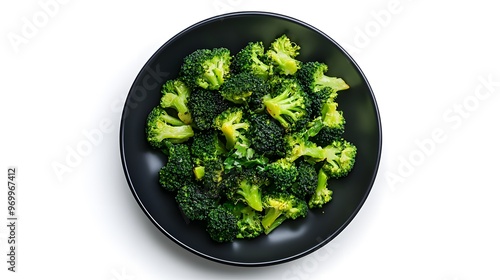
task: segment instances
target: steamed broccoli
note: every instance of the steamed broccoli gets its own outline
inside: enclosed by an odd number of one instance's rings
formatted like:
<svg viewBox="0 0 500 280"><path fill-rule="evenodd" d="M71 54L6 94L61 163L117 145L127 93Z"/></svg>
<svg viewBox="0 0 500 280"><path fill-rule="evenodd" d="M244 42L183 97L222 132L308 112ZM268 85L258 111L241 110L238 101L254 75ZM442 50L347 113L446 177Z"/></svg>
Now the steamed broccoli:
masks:
<svg viewBox="0 0 500 280"><path fill-rule="evenodd" d="M298 171L296 166L294 162L289 161L286 159L282 158L277 160L266 165L265 171L267 175L271 180L273 185L273 190L280 192L287 192L292 186L297 179L298 175Z"/></svg>
<svg viewBox="0 0 500 280"><path fill-rule="evenodd" d="M264 44L260 41L256 42L250 42L242 49L237 53L235 55L232 65L235 71L239 73L243 72L247 72L266 80L272 71L272 67L267 59L265 55L265 49Z"/></svg>
<svg viewBox="0 0 500 280"><path fill-rule="evenodd" d="M170 191L176 191L181 187L187 182L192 180L194 176L193 171L194 166L190 152L188 144L177 144L167 143L166 149L165 149L168 155L167 163L159 170L159 182L161 186Z"/></svg>
<svg viewBox="0 0 500 280"><path fill-rule="evenodd" d="M221 205L220 205L215 208L209 211L208 213L206 230L212 239L217 242L229 242L234 240L239 234L238 221L234 214L230 211Z"/></svg>
<svg viewBox="0 0 500 280"><path fill-rule="evenodd" d="M274 118L288 131L297 129L303 126L308 121L310 109L310 101L307 95L303 90L298 80L291 78L281 79L281 83L276 85L276 90L273 90L272 94L265 95L263 98L263 102L269 114Z"/></svg>
<svg viewBox="0 0 500 280"><path fill-rule="evenodd" d="M282 35L274 40L271 45L268 51L267 49L266 56L271 62L274 66L273 71L278 74L289 75L294 75L301 66L301 62L295 58L299 55L300 46L290 40L290 38L285 35Z"/></svg>
<svg viewBox="0 0 500 280"><path fill-rule="evenodd" d="M232 149L235 145L239 138L248 130L250 125L248 121L245 119L243 110L238 107L231 107L220 114L215 118L214 123L214 127L222 132L225 137L226 141L226 149Z"/></svg>
<svg viewBox="0 0 500 280"><path fill-rule="evenodd" d="M326 157L325 162L322 169L328 176L332 178L336 178L345 177L352 169L354 165L356 156L357 150L356 146L349 142L344 139L338 139L333 141L330 145L324 147Z"/></svg>
<svg viewBox="0 0 500 280"><path fill-rule="evenodd" d="M310 140L314 142L323 147L328 145L338 138L341 137L344 132L345 128L345 119L342 111L338 110L338 103L331 101L325 103L322 109L321 114L322 114L321 119L322 126L320 131Z"/></svg>
<svg viewBox="0 0 500 280"><path fill-rule="evenodd" d="M206 220L209 212L213 209L217 207L218 203L218 199L210 195L206 192L198 185L192 182L184 182L181 188L177 192L175 199L180 209L186 218L191 221L202 220Z"/></svg>
<svg viewBox="0 0 500 280"><path fill-rule="evenodd" d="M317 92L326 87L332 88L335 92L348 89L349 86L342 78L326 76L326 72L328 71L328 67L325 63L317 62L307 62L303 63L301 69L297 73L297 75L306 88L312 92Z"/></svg>
<svg viewBox="0 0 500 280"><path fill-rule="evenodd" d="M259 109L260 101L263 96L269 92L269 85L267 81L251 73L247 72L241 72L233 75L229 77L219 90L220 94L227 100L235 104L243 104L248 105L252 107L252 109Z"/></svg>
<svg viewBox="0 0 500 280"><path fill-rule="evenodd" d="M304 199L310 196L314 193L318 183L318 173L315 168L314 164L304 160L296 160L297 172L297 176L296 180L292 185L289 192L299 198Z"/></svg>
<svg viewBox="0 0 500 280"><path fill-rule="evenodd" d="M284 157L285 153L284 137L285 133L285 129L273 118L266 113L260 114L256 113L249 116L250 126L248 133L248 137L252 139L251 146L256 152L265 156L280 157Z"/></svg>
<svg viewBox="0 0 500 280"><path fill-rule="evenodd" d="M190 124L192 120L191 115L187 106L187 101L191 90L187 87L185 83L180 80L176 79L177 80L168 80L163 86L161 91L162 95L160 102L161 107L166 108L173 108L177 110L178 116L181 121L186 124Z"/></svg>
<svg viewBox="0 0 500 280"><path fill-rule="evenodd" d="M333 191L328 188L328 184L329 176L325 173L323 169L320 169L318 173L318 182L313 194L309 200L308 203L309 208L319 208L323 207L323 205L332 200Z"/></svg>
<svg viewBox="0 0 500 280"><path fill-rule="evenodd" d="M181 143L186 141L195 134L191 126L185 124L178 119L169 115L166 110L165 110L159 106L155 106L148 115L146 123L146 128L147 140L150 145L156 148L163 148L165 145L165 141L173 143Z"/></svg>
<svg viewBox="0 0 500 280"><path fill-rule="evenodd" d="M238 232L235 238L254 238L258 236L263 233L264 229L261 223L261 213L241 202L237 202L236 204L229 202L227 202L222 205L231 212L235 216L237 220Z"/></svg>
<svg viewBox="0 0 500 280"><path fill-rule="evenodd" d="M185 57L180 69L180 77L192 88L200 87L204 89L215 90L221 86L230 74L231 55L229 49L220 47L222 48L204 49L200 49L196 50Z"/></svg>
<svg viewBox="0 0 500 280"><path fill-rule="evenodd" d="M313 142L306 137L304 132L296 132L298 133L288 134L285 136L286 150L286 158L290 161L294 161L301 157L314 162L319 162L325 160L326 154L322 147L318 146Z"/></svg>
<svg viewBox="0 0 500 280"><path fill-rule="evenodd" d="M193 121L192 125L197 129L204 130L212 128L214 119L221 113L230 107L229 101L227 101L217 92L201 89L193 90L188 100L188 107L192 115Z"/></svg>
<svg viewBox="0 0 500 280"><path fill-rule="evenodd" d="M235 169L228 173L224 181L223 180L224 191L228 200L234 203L241 201L252 208L258 211L262 211L263 208L262 203L262 190L268 183L267 179L256 169L242 168L244 169Z"/></svg>
<svg viewBox="0 0 500 280"><path fill-rule="evenodd" d="M264 228L265 234L268 234L286 220L289 219L295 219L300 217L304 217L307 215L308 209L307 203L303 200L289 194L282 193L280 194L270 194L263 197L263 203L265 211L261 222Z"/></svg>

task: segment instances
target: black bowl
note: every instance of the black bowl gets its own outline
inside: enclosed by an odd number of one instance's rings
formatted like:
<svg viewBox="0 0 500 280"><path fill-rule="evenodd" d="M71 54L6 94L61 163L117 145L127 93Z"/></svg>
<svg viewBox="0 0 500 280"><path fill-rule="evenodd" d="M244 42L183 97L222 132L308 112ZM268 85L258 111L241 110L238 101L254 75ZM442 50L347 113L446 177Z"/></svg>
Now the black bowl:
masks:
<svg viewBox="0 0 500 280"><path fill-rule="evenodd" d="M373 93L363 73L350 56L333 40L321 31L299 20L278 14L263 12L237 12L213 17L195 24L176 35L163 45L147 62L134 81L124 106L120 131L120 145L123 168L133 195L149 219L168 237L179 245L200 256L226 264L249 266L258 266L282 263L304 256L325 245L341 232L355 216L365 201L373 185L378 168L381 152L381 127L379 113ZM336 181L331 187L334 192L334 200L321 209L310 211L306 218L286 222L269 235L250 240L240 240L224 244L213 242L200 224L186 222L180 214L172 195L160 187L158 181L158 171L167 158L149 146L145 137L145 121L150 110L159 103L161 85L168 79L175 78L179 70L183 57L197 49L203 48L226 47L234 53L251 41L262 41L266 45L282 34L286 34L302 48L298 59L302 61L321 61L330 66L328 75L341 77L350 85L350 89L341 93L337 99L347 121L345 137L358 147L357 161L353 170L348 177Z"/></svg>

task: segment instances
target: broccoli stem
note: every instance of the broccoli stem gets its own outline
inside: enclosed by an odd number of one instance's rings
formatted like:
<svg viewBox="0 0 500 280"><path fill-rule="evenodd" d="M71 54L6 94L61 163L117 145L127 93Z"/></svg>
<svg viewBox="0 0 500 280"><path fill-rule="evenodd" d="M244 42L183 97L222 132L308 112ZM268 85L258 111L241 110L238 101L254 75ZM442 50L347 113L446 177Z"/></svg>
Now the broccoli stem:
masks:
<svg viewBox="0 0 500 280"><path fill-rule="evenodd" d="M327 76L325 75L321 75L316 82L317 85L319 85L319 89L318 87L315 89L319 90L324 87L329 87L335 90L335 91L344 90L348 89L349 87L345 82L344 80L340 78Z"/></svg>
<svg viewBox="0 0 500 280"><path fill-rule="evenodd" d="M283 211L271 207L271 208L266 209L266 212L261 221L262 224L265 229L265 231L269 231L270 232L272 230L271 227L274 229L275 228L279 225L273 225L278 218L279 217L280 217L283 212ZM280 224L282 222L281 220Z"/></svg>
<svg viewBox="0 0 500 280"><path fill-rule="evenodd" d="M328 181L329 177L327 175L321 168L318 174L318 182L317 187L315 191L308 204L310 208L317 208L321 207L326 203L332 200L332 196L333 192L328 187Z"/></svg>

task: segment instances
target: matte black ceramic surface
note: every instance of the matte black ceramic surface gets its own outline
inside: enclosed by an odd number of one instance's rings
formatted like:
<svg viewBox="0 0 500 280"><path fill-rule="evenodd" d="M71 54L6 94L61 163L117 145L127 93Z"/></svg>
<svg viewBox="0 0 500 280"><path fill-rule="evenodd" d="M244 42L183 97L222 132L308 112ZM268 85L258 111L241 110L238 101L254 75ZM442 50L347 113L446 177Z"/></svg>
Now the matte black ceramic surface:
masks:
<svg viewBox="0 0 500 280"><path fill-rule="evenodd" d="M248 266L270 265L285 262L305 255L321 247L338 235L355 216L366 199L371 189L377 172L381 151L381 123L376 103L371 89L365 77L354 61L338 44L325 34L313 27L296 19L281 15L261 12L241 12L217 16L198 23L184 30L164 44L147 62L136 78L127 97L122 117L120 132L120 145L123 168L131 190L137 201L149 219L168 237L181 246L200 256L216 261L228 264ZM183 57L200 48L227 47L234 53L245 46L248 42L260 40L266 45L282 34L286 34L302 48L298 58L302 61L321 61L329 65L329 75L342 77L350 86L349 90L341 92L338 97L339 109L343 111L347 123L344 137L355 144L358 149L357 160L354 168L348 177L336 181L331 187L334 192L333 200L322 209L310 212L306 218L286 222L268 236L264 235L252 240L238 240L232 243L220 244L212 241L201 226L196 223L186 223L180 214L172 195L161 188L158 183L158 171L166 159L163 155L149 146L145 137L145 124L148 113L159 102L161 85L168 79L176 78Z"/></svg>

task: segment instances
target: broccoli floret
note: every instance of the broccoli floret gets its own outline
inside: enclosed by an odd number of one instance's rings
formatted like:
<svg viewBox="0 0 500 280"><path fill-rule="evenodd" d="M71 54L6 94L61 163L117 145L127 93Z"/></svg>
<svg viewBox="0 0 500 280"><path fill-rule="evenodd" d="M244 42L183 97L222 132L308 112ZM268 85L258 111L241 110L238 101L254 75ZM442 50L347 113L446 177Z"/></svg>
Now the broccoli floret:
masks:
<svg viewBox="0 0 500 280"><path fill-rule="evenodd" d="M216 158L227 153L224 143L219 139L217 131L210 129L208 130L200 131L196 131L194 137L193 135L192 142L190 148L193 156L202 160L209 158Z"/></svg>
<svg viewBox="0 0 500 280"><path fill-rule="evenodd" d="M307 62L303 63L301 69L297 73L297 75L301 81L309 91L314 92L318 92L323 88L328 87L332 89L336 92L341 90L345 90L349 88L349 86L342 78L334 77L327 76L328 67L325 63L317 62Z"/></svg>
<svg viewBox="0 0 500 280"><path fill-rule="evenodd" d="M226 177L223 181L223 189L228 200L234 203L242 202L257 211L263 211L262 198L262 190L268 183L267 178L260 173L257 169L241 168L243 169L233 169L230 173L226 173Z"/></svg>
<svg viewBox="0 0 500 280"><path fill-rule="evenodd" d="M318 173L318 182L315 190L308 203L309 208L319 208L323 207L323 205L332 200L333 191L328 188L328 182L329 178L327 174L325 173L323 169L320 169Z"/></svg>
<svg viewBox="0 0 500 280"><path fill-rule="evenodd" d="M234 214L237 219L238 231L236 238L255 238L263 233L264 229L261 223L261 214L257 211L243 203L239 202L235 204L227 202L222 205Z"/></svg>
<svg viewBox="0 0 500 280"><path fill-rule="evenodd" d="M330 101L325 103L322 109L321 114L322 114L321 119L322 126L320 131L310 140L314 142L323 147L328 145L340 137L341 137L345 130L345 124L346 122L342 111L338 110L338 102Z"/></svg>
<svg viewBox="0 0 500 280"><path fill-rule="evenodd" d="M254 109L258 109L262 97L269 92L269 85L267 81L249 72L244 72L231 75L226 81L219 90L219 93L227 100L233 103L238 104L246 104L250 105Z"/></svg>
<svg viewBox="0 0 500 280"><path fill-rule="evenodd" d="M159 106L155 106L148 115L146 123L146 130L147 140L150 145L156 148L163 148L165 145L165 141L173 143L181 143L186 141L195 134L191 126L185 124L178 119L169 115L166 110L165 110Z"/></svg>
<svg viewBox="0 0 500 280"><path fill-rule="evenodd" d="M275 119L264 113L265 114L251 114L249 118L250 122L250 128L248 134L252 141L251 145L257 153L267 156L284 157L285 153L285 147L283 138L285 134L285 130Z"/></svg>
<svg viewBox="0 0 500 280"><path fill-rule="evenodd" d="M198 49L185 57L180 69L180 76L187 84L190 88L200 87L204 89L216 90L221 86L230 74L231 55L229 49L220 47L222 48L204 49Z"/></svg>
<svg viewBox="0 0 500 280"><path fill-rule="evenodd" d="M206 230L212 239L217 242L231 242L237 237L239 233L238 220L232 212L221 205L213 209L208 213Z"/></svg>
<svg viewBox="0 0 500 280"><path fill-rule="evenodd" d="M286 220L289 219L295 219L301 217L306 217L308 210L307 203L303 200L296 197L290 194L286 194L270 194L263 197L263 203L265 211L261 221L262 225L263 225L265 234L268 234Z"/></svg>
<svg viewBox="0 0 500 280"><path fill-rule="evenodd" d="M356 146L349 142L344 139L340 138L340 139L335 140L329 145L324 148L326 156L324 165L322 167L323 171L331 178L336 178L345 177L352 169L354 165L356 156L357 150Z"/></svg>
<svg viewBox="0 0 500 280"><path fill-rule="evenodd" d="M305 159L314 162L324 161L326 154L322 147L318 146L313 142L308 139L307 133L302 131L291 134L287 134L284 139L285 139L286 149L286 159L292 162L296 160L301 157L305 157Z"/></svg>
<svg viewBox="0 0 500 280"><path fill-rule="evenodd" d="M297 80L293 78L288 78L284 79L281 79L281 83L276 86L276 90L273 90L272 94L265 95L263 98L263 103L265 106L268 113L275 119L288 131L297 130L303 126L307 122L310 115L310 101L308 97Z"/></svg>
<svg viewBox="0 0 500 280"><path fill-rule="evenodd" d="M242 108L238 107L231 107L217 116L214 121L214 127L222 132L225 137L226 141L226 149L232 149L235 145L239 138L243 136L245 131L249 129L250 125L248 121L244 117L244 113Z"/></svg>
<svg viewBox="0 0 500 280"><path fill-rule="evenodd" d="M185 182L192 180L194 175L193 170L194 165L191 156L188 144L179 144L167 143L166 151L168 155L167 163L159 170L159 182L161 186L170 191L175 191L182 187Z"/></svg>
<svg viewBox="0 0 500 280"><path fill-rule="evenodd" d="M272 71L272 68L268 61L265 55L265 49L262 41L258 41L256 42L250 42L242 49L236 54L232 63L233 69L238 73L244 72L248 72L253 74L266 80Z"/></svg>
<svg viewBox="0 0 500 280"><path fill-rule="evenodd" d="M283 158L281 158L265 166L265 174L269 177L273 184L273 190L279 192L287 192L291 188L293 184L296 180L298 175L298 171L296 166L294 162L291 162Z"/></svg>
<svg viewBox="0 0 500 280"><path fill-rule="evenodd" d="M230 103L223 98L219 93L212 91L201 89L193 90L188 100L188 107L192 115L193 120L193 124L197 129L202 130L206 130L212 128L214 119L221 113L230 107Z"/></svg>
<svg viewBox="0 0 500 280"><path fill-rule="evenodd" d="M311 196L314 193L318 183L318 173L315 168L314 164L304 160L296 160L297 172L298 174L296 180L292 185L289 192L299 198L304 199Z"/></svg>
<svg viewBox="0 0 500 280"><path fill-rule="evenodd" d="M191 221L202 220L206 220L209 212L213 209L217 207L218 203L217 198L211 196L206 192L198 185L192 182L184 182L182 187L178 191L175 197L178 206L186 218Z"/></svg>
<svg viewBox="0 0 500 280"><path fill-rule="evenodd" d="M162 95L160 102L161 107L166 108L173 108L177 110L178 116L181 121L186 124L190 124L192 120L191 115L187 106L187 101L191 91L186 85L185 83L180 80L176 79L177 80L168 80L163 86L161 91Z"/></svg>
<svg viewBox="0 0 500 280"><path fill-rule="evenodd" d="M233 148L229 153L224 162L224 169L228 171L234 168L240 169L244 167L249 168L255 168L259 170L262 170L269 160L266 156L259 154L255 153L254 149L250 145L249 139L245 136L241 136L238 140Z"/></svg>
<svg viewBox="0 0 500 280"><path fill-rule="evenodd" d="M299 55L300 46L290 40L290 38L285 35L282 35L274 40L271 45L269 49L266 53L267 58L269 59L274 66L273 71L279 74L290 75L294 75L301 66L301 62L295 58Z"/></svg>

